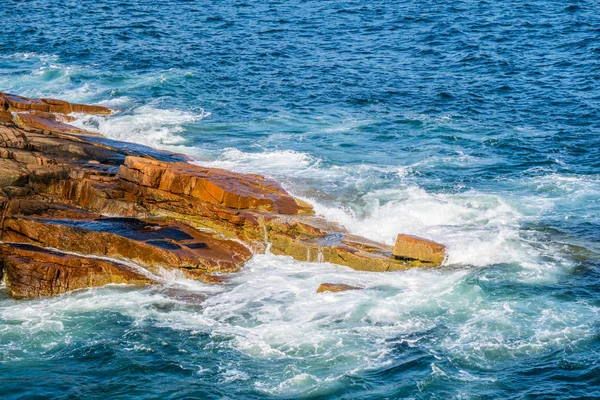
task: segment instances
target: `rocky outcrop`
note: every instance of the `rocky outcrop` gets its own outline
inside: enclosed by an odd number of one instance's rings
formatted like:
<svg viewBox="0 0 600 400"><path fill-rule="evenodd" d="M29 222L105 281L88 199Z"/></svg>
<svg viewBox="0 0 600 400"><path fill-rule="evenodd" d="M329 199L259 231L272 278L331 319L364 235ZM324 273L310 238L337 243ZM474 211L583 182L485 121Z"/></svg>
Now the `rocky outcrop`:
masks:
<svg viewBox="0 0 600 400"><path fill-rule="evenodd" d="M1 252L8 288L15 297L24 297L57 294L67 290L116 281L138 283L140 277L121 272L120 262L130 262L154 272L164 268L177 268L190 278L216 283L223 281L222 276L210 274L238 271L254 252L270 252L308 262L330 262L366 271L390 271L414 267L433 267L443 262L444 247L416 238L400 236L395 248L351 235L340 226L315 215L311 205L290 195L276 182L264 177L193 165L185 156L129 143L114 141L70 125L73 113L109 114L110 110L100 106L89 106L48 99L32 99L0 93L0 242L7 243ZM100 267L79 267L72 259L71 252L96 260L92 256L110 258ZM34 251L29 248L27 255L16 244L51 250ZM27 262L18 263L18 259L31 261L32 269L26 268ZM97 278L83 279L86 271ZM26 290L27 281L36 289Z"/></svg>

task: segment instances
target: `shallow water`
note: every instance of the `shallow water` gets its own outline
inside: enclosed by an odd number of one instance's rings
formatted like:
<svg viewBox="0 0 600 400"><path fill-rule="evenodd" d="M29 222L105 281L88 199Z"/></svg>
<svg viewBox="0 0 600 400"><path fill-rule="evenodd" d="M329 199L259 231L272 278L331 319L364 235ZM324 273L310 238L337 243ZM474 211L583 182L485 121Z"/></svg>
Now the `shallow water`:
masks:
<svg viewBox="0 0 600 400"><path fill-rule="evenodd" d="M109 286L41 300L15 301L0 287L0 387L3 398L466 398L600 397L599 343L600 237L600 17L595 2L523 1L501 3L484 1L391 3L382 1L276 2L108 1L96 3L41 0L28 3L5 1L0 32L0 91L103 104L119 110L110 117L81 117L76 123L112 138L186 152L199 164L276 177L290 192L312 203L321 215L341 223L354 233L391 244L399 231L428 237L449 245L447 266L435 271L413 270L384 274L363 273L328 264L305 263L270 255L258 255L225 287L208 286L168 272L158 287ZM365 286L363 291L316 295L315 290L322 281Z"/></svg>

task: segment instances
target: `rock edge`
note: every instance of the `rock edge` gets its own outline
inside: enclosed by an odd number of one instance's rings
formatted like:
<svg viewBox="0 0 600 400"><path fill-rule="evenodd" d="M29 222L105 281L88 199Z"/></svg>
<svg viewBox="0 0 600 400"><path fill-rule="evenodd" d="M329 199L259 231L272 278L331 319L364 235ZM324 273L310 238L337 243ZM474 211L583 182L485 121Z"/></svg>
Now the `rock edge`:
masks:
<svg viewBox="0 0 600 400"><path fill-rule="evenodd" d="M28 98L0 92L0 276L4 275L9 293L18 298L49 296L77 289L113 283L156 283L152 275L164 269L180 269L185 276L205 282L218 283L223 281L219 274L236 272L256 253L270 252L308 262L330 262L359 270L379 272L400 270L415 267L436 267L445 260L445 246L412 236L399 235L394 247L349 234L343 227L316 216L311 205L292 196L275 181L258 175L244 174L192 164L185 155L157 150L144 146L107 139L100 134L70 125L74 113L109 115L112 111L106 107L69 103L61 100ZM151 274L145 275L128 267L132 263Z"/></svg>

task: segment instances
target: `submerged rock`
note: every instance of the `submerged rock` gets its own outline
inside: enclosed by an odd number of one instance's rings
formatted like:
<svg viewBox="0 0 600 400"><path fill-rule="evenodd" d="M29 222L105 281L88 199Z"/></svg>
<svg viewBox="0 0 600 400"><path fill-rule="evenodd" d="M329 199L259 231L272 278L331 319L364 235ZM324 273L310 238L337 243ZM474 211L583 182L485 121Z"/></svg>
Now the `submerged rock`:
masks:
<svg viewBox="0 0 600 400"><path fill-rule="evenodd" d="M338 292L355 290L359 290L363 289L362 287L358 287L345 284L326 283L322 283L318 288L316 292L318 293L327 292Z"/></svg>
<svg viewBox="0 0 600 400"><path fill-rule="evenodd" d="M127 260L152 271L162 268L178 268L189 278L219 284L225 278L211 273L237 272L255 251L291 256L300 261L333 263L364 271L390 271L415 267L433 267L444 260L444 246L400 234L395 248L349 234L343 227L315 215L311 205L292 196L276 182L258 175L244 174L190 164L185 156L139 145L111 140L67 124L73 119L68 113L110 114L106 107L74 104L52 99L33 99L0 93L0 241L55 248L58 253L28 250L27 257L37 267L28 270L16 257L26 251L13 245L4 245L0 256L13 294L18 297L53 294L102 282L109 283L109 267L103 264L101 277L85 281L86 270L93 276L98 269L77 267L65 252ZM26 290L27 281L37 289ZM135 284L136 279L122 279Z"/></svg>

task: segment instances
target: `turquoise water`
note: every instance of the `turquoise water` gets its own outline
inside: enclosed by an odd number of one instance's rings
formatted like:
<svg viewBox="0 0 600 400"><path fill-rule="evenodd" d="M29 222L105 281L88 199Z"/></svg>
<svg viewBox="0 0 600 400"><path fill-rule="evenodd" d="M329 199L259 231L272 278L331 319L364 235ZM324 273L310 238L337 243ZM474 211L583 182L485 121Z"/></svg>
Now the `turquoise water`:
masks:
<svg viewBox="0 0 600 400"><path fill-rule="evenodd" d="M384 274L363 273L328 264L305 263L270 255L258 255L224 287L209 286L164 272L165 284L154 287L110 286L40 300L14 301L0 288L0 398L22 399L346 398L486 399L491 398L591 398L600 396L600 300L600 15L596 2L543 0L504 2L473 1L405 2L362 1L296 2L106 1L96 3L42 0L3 3L0 36L0 91L103 104L119 110L110 117L80 117L77 124L115 138L188 153L200 164L277 177L290 192L312 203L320 214L342 224L354 233L391 244L399 231L427 237L449 245L446 267L433 271L414 270ZM322 281L364 285L364 291L316 295L315 290Z"/></svg>

